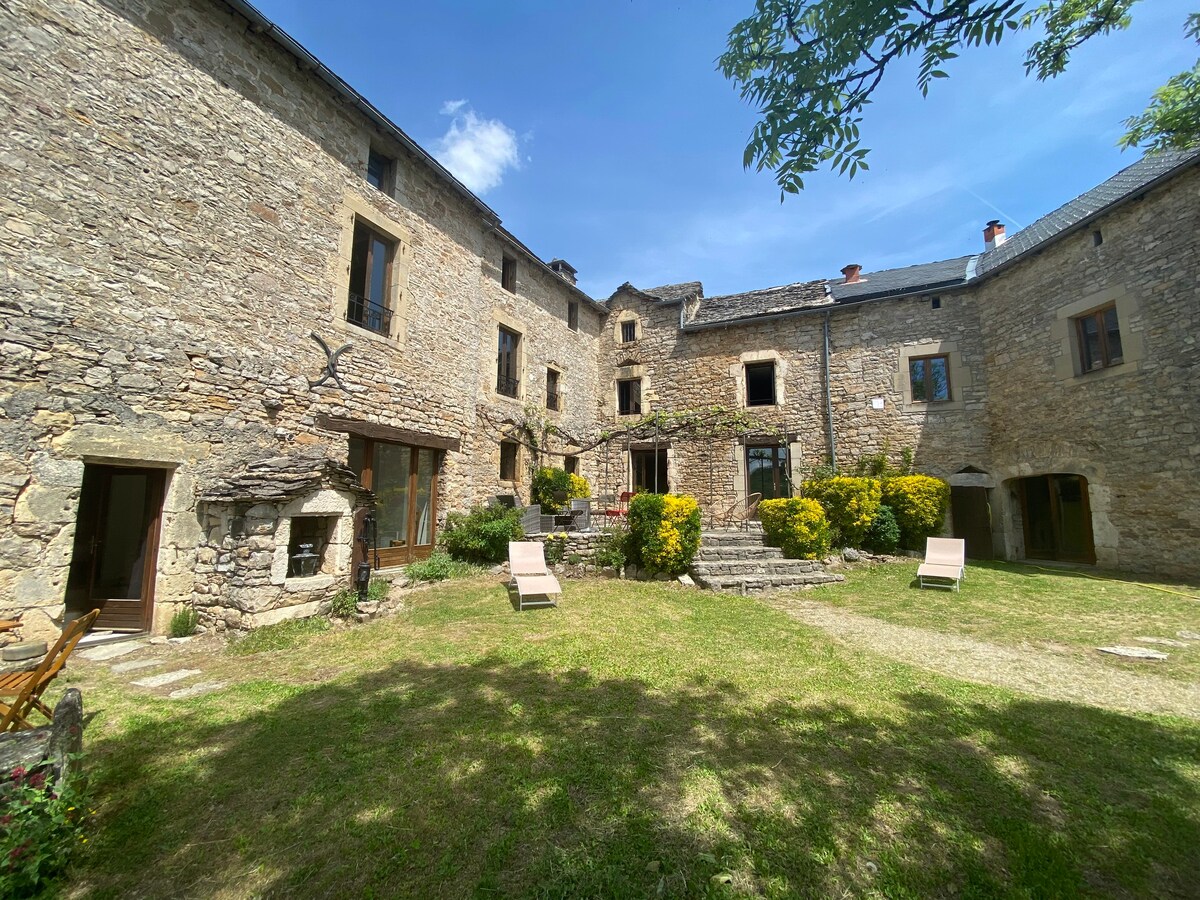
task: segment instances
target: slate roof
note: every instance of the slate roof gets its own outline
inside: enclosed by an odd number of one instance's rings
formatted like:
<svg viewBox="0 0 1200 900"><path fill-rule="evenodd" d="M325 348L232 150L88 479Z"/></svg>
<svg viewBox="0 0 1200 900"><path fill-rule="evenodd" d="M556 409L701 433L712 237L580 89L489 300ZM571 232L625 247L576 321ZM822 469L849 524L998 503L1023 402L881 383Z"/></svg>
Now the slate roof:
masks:
<svg viewBox="0 0 1200 900"><path fill-rule="evenodd" d="M665 285L647 289L643 289L642 293L649 295L665 302L672 302L682 300L692 296L703 296L702 282L697 281Z"/></svg>
<svg viewBox="0 0 1200 900"><path fill-rule="evenodd" d="M981 276L1059 237L1076 225L1115 205L1133 197L1161 179L1170 176L1175 170L1200 160L1200 149L1148 155L1105 181L1008 238L1001 246L983 253L978 260L977 273Z"/></svg>
<svg viewBox="0 0 1200 900"><path fill-rule="evenodd" d="M969 255L952 259L869 273L860 276L860 282L846 285L841 279L828 282L833 298L840 303L857 301L876 296L891 295L950 287L962 284L967 280L969 263L975 258Z"/></svg>
<svg viewBox="0 0 1200 900"><path fill-rule="evenodd" d="M735 294L702 299L694 316L687 325L711 325L728 323L802 309L833 305L826 292L824 281L810 281Z"/></svg>
<svg viewBox="0 0 1200 900"><path fill-rule="evenodd" d="M200 500L208 502L282 503L327 488L352 492L369 502L371 495L359 482L354 472L339 461L326 457L321 447L310 451L300 451L287 456L276 456L250 463L243 471L202 489L198 495Z"/></svg>

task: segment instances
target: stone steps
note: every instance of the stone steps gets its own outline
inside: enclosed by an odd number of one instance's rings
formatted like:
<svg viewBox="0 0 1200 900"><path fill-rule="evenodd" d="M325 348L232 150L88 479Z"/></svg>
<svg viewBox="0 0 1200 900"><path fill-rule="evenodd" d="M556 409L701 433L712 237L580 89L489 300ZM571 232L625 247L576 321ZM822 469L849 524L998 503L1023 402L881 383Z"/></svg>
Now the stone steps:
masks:
<svg viewBox="0 0 1200 900"><path fill-rule="evenodd" d="M799 587L843 581L842 575L829 574L817 561L786 559L780 549L764 545L761 526L747 529L709 531L702 534L701 545L690 571L694 581L709 589L743 594L782 588Z"/></svg>

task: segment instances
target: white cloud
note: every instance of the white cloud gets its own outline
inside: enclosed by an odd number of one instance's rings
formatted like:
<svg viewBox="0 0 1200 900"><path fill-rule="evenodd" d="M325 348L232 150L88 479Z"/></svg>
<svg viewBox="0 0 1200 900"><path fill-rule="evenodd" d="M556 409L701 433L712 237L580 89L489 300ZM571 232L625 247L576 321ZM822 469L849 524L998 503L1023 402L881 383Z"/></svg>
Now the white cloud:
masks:
<svg viewBox="0 0 1200 900"><path fill-rule="evenodd" d="M441 109L442 114L453 116L448 131L435 143L435 157L473 192L483 193L499 185L506 171L520 168L519 142L515 131L497 119L485 119L478 116L465 100L445 101Z"/></svg>

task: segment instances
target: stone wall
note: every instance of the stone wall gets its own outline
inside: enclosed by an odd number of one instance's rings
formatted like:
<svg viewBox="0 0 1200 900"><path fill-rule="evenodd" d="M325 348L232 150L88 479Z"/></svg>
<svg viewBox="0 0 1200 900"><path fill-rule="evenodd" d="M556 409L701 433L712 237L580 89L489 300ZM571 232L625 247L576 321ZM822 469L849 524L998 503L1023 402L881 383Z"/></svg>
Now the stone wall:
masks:
<svg viewBox="0 0 1200 900"><path fill-rule="evenodd" d="M209 0L80 2L13 3L0 10L0 90L11 113L0 142L0 250L8 262L0 296L0 593L20 610L61 604L73 539L75 513L84 461L150 464L171 470L159 558L156 627L162 628L173 604L190 600L203 527L195 492L251 460L301 444L323 444L334 458L346 459L346 435L320 430L318 416L351 418L463 442L444 462L438 506L443 512L483 500L499 490L495 442L477 438L480 386L494 377L496 224L431 168L385 134L239 16ZM523 251L516 252L525 277L506 308L530 324L530 370L560 358L570 392L582 395L590 383L601 312L581 303L579 333L565 327L565 298L580 296ZM382 336L346 322L349 244L360 219L396 240L391 329ZM395 188L385 194L363 179L369 149L395 157ZM338 367L346 392L332 383L313 389L326 360L310 331L335 348L351 342ZM572 427L585 428L590 406L577 402L571 410Z"/></svg>

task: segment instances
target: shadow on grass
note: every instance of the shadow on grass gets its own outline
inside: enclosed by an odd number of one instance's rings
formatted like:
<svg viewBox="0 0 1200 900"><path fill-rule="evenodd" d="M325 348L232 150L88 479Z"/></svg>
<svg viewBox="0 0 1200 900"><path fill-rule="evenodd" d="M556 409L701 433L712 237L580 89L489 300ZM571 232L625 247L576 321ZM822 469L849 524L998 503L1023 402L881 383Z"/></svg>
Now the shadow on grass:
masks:
<svg viewBox="0 0 1200 900"><path fill-rule="evenodd" d="M933 693L909 693L877 718L836 703L804 704L743 696L730 684L698 683L671 693L653 691L635 680L597 680L584 671L553 674L536 665L485 660L474 665L442 666L403 661L352 680L301 688L280 699L278 686L259 681L160 715L160 706L118 735L93 744L93 785L103 805L91 853L74 870L75 886L99 896L316 896L361 897L819 896L878 891L890 896L1123 894L1190 896L1200 878L1200 796L1183 770L1195 764L1200 745L1193 730L1052 701L964 704ZM260 708L223 724L215 723L235 694L238 700L260 698Z"/></svg>

